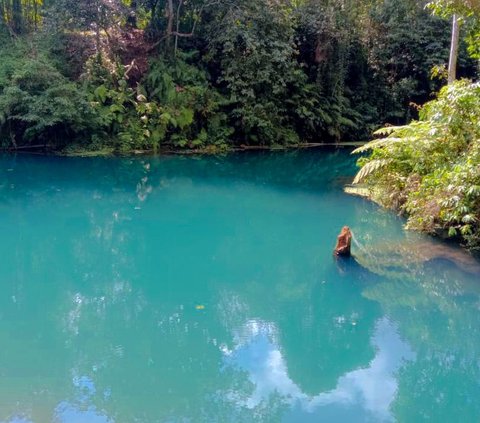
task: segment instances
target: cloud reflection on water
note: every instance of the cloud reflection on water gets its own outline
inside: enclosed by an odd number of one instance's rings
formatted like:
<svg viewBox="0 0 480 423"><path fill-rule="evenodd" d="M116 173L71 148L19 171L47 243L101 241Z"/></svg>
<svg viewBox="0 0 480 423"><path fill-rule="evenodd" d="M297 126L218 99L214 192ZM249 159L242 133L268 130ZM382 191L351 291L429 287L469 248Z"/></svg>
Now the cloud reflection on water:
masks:
<svg viewBox="0 0 480 423"><path fill-rule="evenodd" d="M94 406L90 404L96 393L95 384L92 379L86 376L74 376L72 382L76 391L76 396L75 401L63 401L59 403L55 410L55 423L113 423L113 420L104 414Z"/></svg>
<svg viewBox="0 0 480 423"><path fill-rule="evenodd" d="M305 394L299 385L290 378L286 362L278 345L275 324L259 321L250 321L235 335L235 345L234 350L222 349L225 365L246 372L254 390L248 397L237 391L230 391L227 397L239 406L254 409L275 397L281 397L282 403L292 408L284 418L288 421L306 421L309 417L328 417L333 410L332 416L344 416L343 422L352 419L359 421L394 421L390 408L396 396L398 385L396 375L405 362L415 360L415 355L408 344L401 339L394 324L385 317L377 321L371 341L377 352L369 366L348 372L339 378L335 389L312 396Z"/></svg>

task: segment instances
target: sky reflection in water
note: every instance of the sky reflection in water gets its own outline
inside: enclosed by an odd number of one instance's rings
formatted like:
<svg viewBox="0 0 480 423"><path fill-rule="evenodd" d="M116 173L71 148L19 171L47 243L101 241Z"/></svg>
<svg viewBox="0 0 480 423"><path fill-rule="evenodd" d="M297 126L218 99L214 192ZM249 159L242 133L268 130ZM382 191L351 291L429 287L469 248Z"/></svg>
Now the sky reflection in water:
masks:
<svg viewBox="0 0 480 423"><path fill-rule="evenodd" d="M230 350L224 345L219 346L223 356L224 369L229 368L246 373L252 385L252 391L249 395L244 391L230 391L221 393L222 401L233 402L237 407L253 409L270 402L274 398L291 409L282 418L287 422L327 421L335 416L343 421L371 421L386 422L394 420L390 407L396 396L398 385L396 374L407 362L415 360L415 354L408 345L400 337L394 324L384 317L376 322L371 342L377 353L368 367L353 370L339 377L336 388L328 392L322 392L313 396L305 394L302 390L289 376L288 367L278 344L277 328L274 323L257 320L250 320L238 331L234 334L234 348ZM94 398L97 393L94 381L86 376L75 376L71 379L75 394L75 399L62 401L54 410L54 423L114 423L114 419L108 417L93 405ZM14 417L7 423L35 423L27 418ZM104 399L108 399L110 393L107 389L103 394Z"/></svg>
<svg viewBox="0 0 480 423"><path fill-rule="evenodd" d="M287 364L284 359L277 341L275 324L254 320L248 322L235 337L236 344L233 350L223 349L225 364L246 372L254 387L252 394L246 398L242 392L230 391L227 397L242 407L254 408L278 394L283 401L293 407L292 412L285 417L285 421L303 421L308 418L304 414L312 414L317 418L326 417L330 412L329 407L334 407L336 416L340 419L355 415L356 421L364 421L373 416L376 421L393 421L389 406L394 401L398 385L395 375L406 362L415 360L415 355L409 346L399 337L396 327L386 318L381 318L376 323L371 342L376 350L376 355L367 368L353 370L340 377L334 391L320 393L314 396L310 396L302 392L301 388L289 377ZM356 414L351 414L354 408ZM325 412L321 409L325 407Z"/></svg>

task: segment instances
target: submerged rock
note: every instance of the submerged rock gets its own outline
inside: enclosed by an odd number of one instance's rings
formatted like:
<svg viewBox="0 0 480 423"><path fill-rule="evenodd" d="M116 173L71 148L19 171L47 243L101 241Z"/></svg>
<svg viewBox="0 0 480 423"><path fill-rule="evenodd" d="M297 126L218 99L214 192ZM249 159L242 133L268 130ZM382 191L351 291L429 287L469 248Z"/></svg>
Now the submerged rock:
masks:
<svg viewBox="0 0 480 423"><path fill-rule="evenodd" d="M369 188L365 185L358 184L354 185L350 184L348 184L344 186L344 192L348 194L357 196L369 199L371 199L371 193Z"/></svg>
<svg viewBox="0 0 480 423"><path fill-rule="evenodd" d="M463 249L451 245L433 241L425 240L418 240L389 244L379 244L360 249L355 257L359 265L378 275L385 276L391 278L404 279L417 272L424 273L425 267L434 262L443 261L455 266L463 272L476 275L480 275L480 262Z"/></svg>
<svg viewBox="0 0 480 423"><path fill-rule="evenodd" d="M337 244L333 253L337 256L350 257L351 255L351 248L352 234L350 229L348 226L344 226L341 231L337 239Z"/></svg>

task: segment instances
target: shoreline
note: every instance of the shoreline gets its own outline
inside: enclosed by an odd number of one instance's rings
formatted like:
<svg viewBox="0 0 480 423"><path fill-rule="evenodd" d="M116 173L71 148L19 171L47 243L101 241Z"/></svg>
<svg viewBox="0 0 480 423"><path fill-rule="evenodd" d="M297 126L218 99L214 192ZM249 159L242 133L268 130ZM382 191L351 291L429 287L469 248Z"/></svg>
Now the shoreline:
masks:
<svg viewBox="0 0 480 423"><path fill-rule="evenodd" d="M243 145L226 148L218 148L213 146L197 149L177 149L169 147L164 147L157 150L133 150L125 152L119 152L109 147L97 150L87 150L79 148L78 151L74 150L70 151L50 149L46 146L25 146L15 149L5 149L0 151L5 154L29 154L47 156L72 157L116 157L168 155L206 155L225 154L235 152L258 151L267 151L274 152L320 148L355 148L363 145L367 142L340 142L338 143L307 143L287 146L275 145L271 146L255 145Z"/></svg>

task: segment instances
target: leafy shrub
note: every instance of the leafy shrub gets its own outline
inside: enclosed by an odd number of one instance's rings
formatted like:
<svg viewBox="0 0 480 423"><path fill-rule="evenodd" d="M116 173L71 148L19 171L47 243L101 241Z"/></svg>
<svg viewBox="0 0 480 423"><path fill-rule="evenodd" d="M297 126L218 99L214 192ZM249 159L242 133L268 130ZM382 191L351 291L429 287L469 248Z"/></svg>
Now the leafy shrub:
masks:
<svg viewBox="0 0 480 423"><path fill-rule="evenodd" d="M145 90L148 96L161 104L165 114L168 118L167 135L168 140L173 146L196 148L208 145L223 146L229 143L233 130L228 124L226 115L223 110L226 101L219 92L210 83L207 73L200 66L188 63L194 60L198 61L197 52L187 54L179 52L176 59L170 61L160 58L153 61L149 72L144 83Z"/></svg>
<svg viewBox="0 0 480 423"><path fill-rule="evenodd" d="M420 230L432 233L444 233L451 237L458 237L464 240L473 248L480 246L480 84L467 81L461 81L443 88L440 92L437 99L426 104L420 112L420 120L405 126L385 128L377 133L388 136L371 142L356 150L357 153L371 151L370 156L359 159L359 164L362 168L355 179L355 183L365 182L370 188L373 197L382 204L399 210L408 215L407 226L412 229Z"/></svg>
<svg viewBox="0 0 480 423"><path fill-rule="evenodd" d="M143 83L135 88L131 87L119 68L115 78L100 69L90 73L89 98L97 116L96 120L99 130L97 135L120 151L129 151L135 149L151 149L155 151L161 146L171 146L177 148L202 148L208 146L224 147L229 141L232 131L228 126L226 116L220 109L223 100L219 93L209 85L205 72L197 67L187 64L180 53L176 61L166 61L160 58L153 61Z"/></svg>
<svg viewBox="0 0 480 423"><path fill-rule="evenodd" d="M224 10L220 8L221 31L215 26L209 30L208 36L211 47L206 59L211 69L215 69L217 76L215 83L228 99L225 109L230 123L235 130L235 138L245 144L297 144L300 140L296 125L295 118L299 118L298 126L303 127L303 122L317 119L315 109L318 105L318 96L310 101L301 102L305 97L302 92L306 82L306 76L298 65L294 43L294 23L286 10L277 9L266 3L241 1L236 14L231 14L227 4ZM310 95L313 90L306 90Z"/></svg>
<svg viewBox="0 0 480 423"><path fill-rule="evenodd" d="M5 48L1 53L3 62L0 68L0 137L3 141L3 147L25 143L40 142L51 145L60 146L69 138L83 134L89 126L89 121L91 117L91 110L85 96L74 83L67 80L55 67L45 54L18 42L11 45L9 49Z"/></svg>

